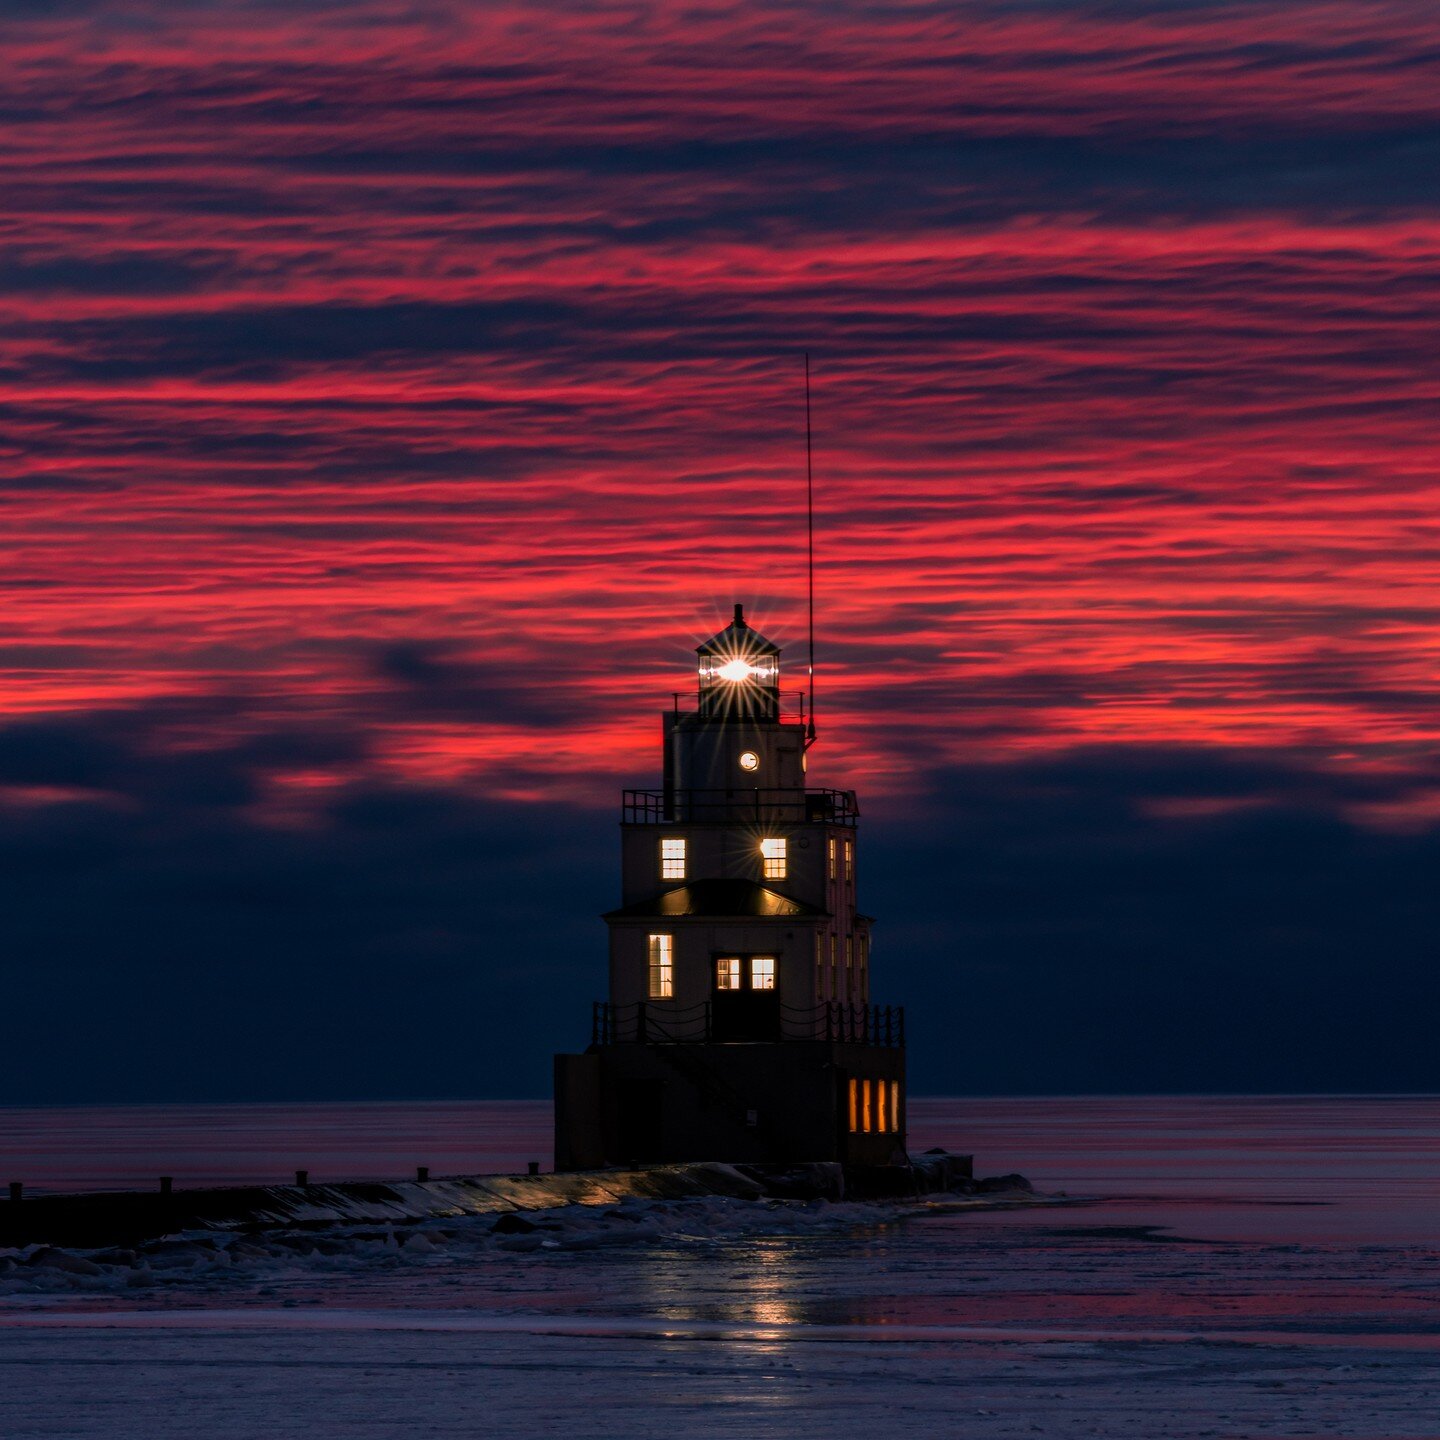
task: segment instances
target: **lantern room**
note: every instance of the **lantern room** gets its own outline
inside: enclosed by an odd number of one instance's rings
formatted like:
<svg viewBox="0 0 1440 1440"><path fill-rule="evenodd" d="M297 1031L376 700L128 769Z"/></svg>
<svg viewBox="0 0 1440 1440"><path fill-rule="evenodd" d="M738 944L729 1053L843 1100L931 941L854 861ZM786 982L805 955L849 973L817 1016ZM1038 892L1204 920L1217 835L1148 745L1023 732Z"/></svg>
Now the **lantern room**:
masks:
<svg viewBox="0 0 1440 1440"><path fill-rule="evenodd" d="M772 720L778 718L780 706L779 671L780 649L745 622L742 604L735 604L732 624L697 648L698 662L699 708L700 716Z"/></svg>

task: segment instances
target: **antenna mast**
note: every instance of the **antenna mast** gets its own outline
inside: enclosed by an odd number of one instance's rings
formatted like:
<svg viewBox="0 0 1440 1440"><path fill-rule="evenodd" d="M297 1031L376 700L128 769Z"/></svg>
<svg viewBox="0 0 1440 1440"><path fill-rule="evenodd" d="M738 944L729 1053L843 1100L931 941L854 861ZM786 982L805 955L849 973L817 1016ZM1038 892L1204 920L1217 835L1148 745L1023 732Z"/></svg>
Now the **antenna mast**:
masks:
<svg viewBox="0 0 1440 1440"><path fill-rule="evenodd" d="M808 643L808 668L809 710L805 743L807 749L816 740L816 729L814 716L815 700L815 611L814 588L814 524L812 442L809 355L805 351L804 360L806 458L807 541Z"/></svg>

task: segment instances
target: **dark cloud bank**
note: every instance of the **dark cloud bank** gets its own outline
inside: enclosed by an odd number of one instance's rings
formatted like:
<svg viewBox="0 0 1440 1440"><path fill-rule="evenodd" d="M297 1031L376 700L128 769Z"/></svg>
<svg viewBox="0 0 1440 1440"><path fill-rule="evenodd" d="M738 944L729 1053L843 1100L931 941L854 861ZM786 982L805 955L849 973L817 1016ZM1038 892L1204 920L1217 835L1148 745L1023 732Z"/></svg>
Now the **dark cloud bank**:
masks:
<svg viewBox="0 0 1440 1440"><path fill-rule="evenodd" d="M604 933L595 915L615 899L614 813L562 805L520 805L363 779L340 786L306 826L261 820L253 804L269 776L359 754L348 739L286 730L177 755L156 752L149 728L132 715L14 726L0 732L0 783L29 798L0 812L0 967L7 1009L0 1092L7 1103L97 1100L539 1095L547 1092L549 1053L587 1040L589 1002L604 989ZM1356 802L1396 800L1426 776L1357 782L1283 754L1107 748L1056 758L937 772L925 799L904 807L871 797L863 848L863 900L880 918L877 997L909 1005L915 1087L929 1093L1191 1090L1435 1090L1433 1028L1440 988L1434 961L1440 832L1383 833L1346 818Z"/></svg>

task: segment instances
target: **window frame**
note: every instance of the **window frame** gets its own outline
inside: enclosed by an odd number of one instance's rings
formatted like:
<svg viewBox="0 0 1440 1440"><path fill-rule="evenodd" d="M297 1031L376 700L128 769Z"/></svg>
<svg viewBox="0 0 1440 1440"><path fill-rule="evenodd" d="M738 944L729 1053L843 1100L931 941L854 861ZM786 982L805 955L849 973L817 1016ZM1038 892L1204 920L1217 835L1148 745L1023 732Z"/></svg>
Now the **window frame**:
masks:
<svg viewBox="0 0 1440 1440"><path fill-rule="evenodd" d="M660 876L662 880L686 880L688 870L688 845L686 836L662 836L659 840L659 860ZM678 846L678 853L667 854L667 847L674 851Z"/></svg>
<svg viewBox="0 0 1440 1440"><path fill-rule="evenodd" d="M762 878L767 879L784 880L788 878L788 838L779 836L762 837L760 844L760 851L762 863Z"/></svg>
<svg viewBox="0 0 1440 1440"><path fill-rule="evenodd" d="M656 932L647 934L647 1000L665 1000L674 998L674 972L675 938L673 932Z"/></svg>

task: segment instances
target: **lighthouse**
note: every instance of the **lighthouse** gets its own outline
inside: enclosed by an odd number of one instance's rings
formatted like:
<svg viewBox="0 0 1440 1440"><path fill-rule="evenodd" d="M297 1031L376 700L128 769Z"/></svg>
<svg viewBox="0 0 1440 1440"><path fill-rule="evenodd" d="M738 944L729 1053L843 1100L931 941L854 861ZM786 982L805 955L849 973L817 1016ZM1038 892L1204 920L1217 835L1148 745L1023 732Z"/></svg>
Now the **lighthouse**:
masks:
<svg viewBox="0 0 1440 1440"><path fill-rule="evenodd" d="M697 648L695 708L674 707L663 714L660 787L623 792L621 811L621 904L603 916L609 931L609 996L593 1003L591 1043L585 1052L555 1059L555 1163L558 1170L704 1160L775 1165L827 1160L861 1168L905 1164L905 1041L903 1009L872 1000L871 919L858 907L859 809L854 791L807 786L807 751L814 735L801 698L782 691L780 649L751 626L737 603L730 625Z"/></svg>

